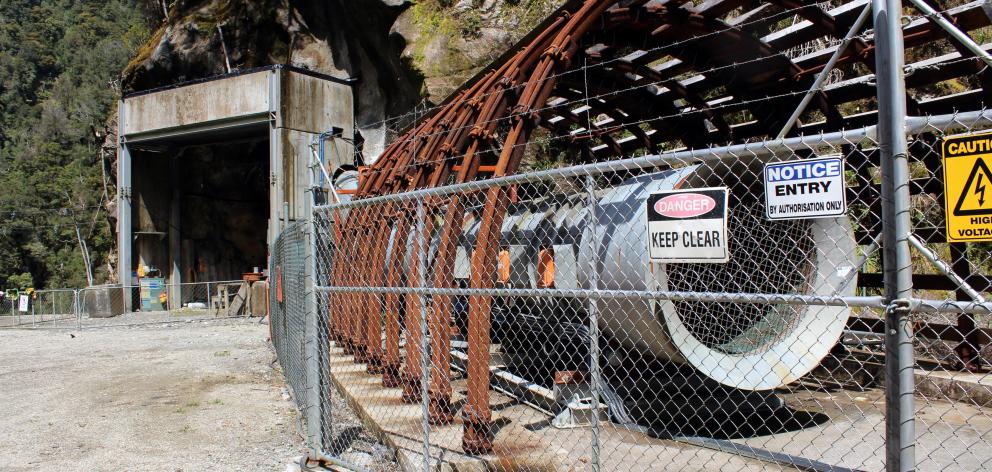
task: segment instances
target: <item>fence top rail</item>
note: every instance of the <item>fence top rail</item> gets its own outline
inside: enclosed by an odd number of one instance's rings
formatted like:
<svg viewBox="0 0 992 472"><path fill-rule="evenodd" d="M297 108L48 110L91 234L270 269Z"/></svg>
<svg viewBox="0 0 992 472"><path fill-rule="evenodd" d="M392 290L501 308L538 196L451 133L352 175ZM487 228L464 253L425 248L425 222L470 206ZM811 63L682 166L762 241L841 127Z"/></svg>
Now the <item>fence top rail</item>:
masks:
<svg viewBox="0 0 992 472"><path fill-rule="evenodd" d="M164 286L191 285L204 285L209 284L213 285L226 284L237 284L246 283L245 280L238 279L238 280L203 281L201 282L182 282L177 284L173 283L165 283ZM130 285L126 286L122 284L107 284L105 285L86 287L78 289L64 289L68 291L102 290L110 288L128 288L133 289L140 288L136 285Z"/></svg>
<svg viewBox="0 0 992 472"><path fill-rule="evenodd" d="M316 286L317 291L328 293L399 293L425 295L460 296L548 297L553 298L628 299L659 299L679 301L732 302L756 304L772 304L861 307L882 309L886 306L881 296L851 296L805 295L773 293L704 292L632 290L586 289L530 289L508 288L477 289L469 288L405 287L327 286Z"/></svg>
<svg viewBox="0 0 992 472"><path fill-rule="evenodd" d="M345 202L314 206L314 211L323 213L381 204L414 200L430 197L438 197L510 185L544 181L579 175L595 176L617 171L643 169L689 162L718 160L728 158L760 159L781 152L790 152L822 146L835 146L876 139L877 126L873 125L856 129L717 147L684 150L613 161L607 161L525 173L440 187L427 188ZM945 132L992 125L992 109L944 115L906 117L906 133L911 135L926 132Z"/></svg>
<svg viewBox="0 0 992 472"><path fill-rule="evenodd" d="M230 280L212 281L190 282L170 283L165 284L167 285L194 285L217 284L234 284L245 283L245 280L237 279L239 280Z"/></svg>

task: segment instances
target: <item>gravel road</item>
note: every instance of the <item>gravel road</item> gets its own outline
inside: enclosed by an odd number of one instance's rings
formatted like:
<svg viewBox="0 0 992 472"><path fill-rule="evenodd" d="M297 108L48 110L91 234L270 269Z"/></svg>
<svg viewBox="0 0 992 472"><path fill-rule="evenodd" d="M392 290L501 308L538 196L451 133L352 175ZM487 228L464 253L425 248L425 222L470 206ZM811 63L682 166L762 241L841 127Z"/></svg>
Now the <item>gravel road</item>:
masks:
<svg viewBox="0 0 992 472"><path fill-rule="evenodd" d="M44 330L0 330L0 471L72 470L87 471L141 471L286 470L288 462L305 453L297 410L285 394L285 385L266 337L269 329L255 320L228 320L139 327L93 329L78 331Z"/></svg>

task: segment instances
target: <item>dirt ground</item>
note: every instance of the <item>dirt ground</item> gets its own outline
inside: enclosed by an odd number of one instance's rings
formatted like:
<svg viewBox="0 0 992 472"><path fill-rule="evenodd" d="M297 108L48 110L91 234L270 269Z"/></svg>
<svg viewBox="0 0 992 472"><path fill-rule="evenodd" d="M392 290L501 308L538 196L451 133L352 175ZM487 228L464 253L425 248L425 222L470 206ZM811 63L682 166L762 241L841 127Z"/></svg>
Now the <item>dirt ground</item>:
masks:
<svg viewBox="0 0 992 472"><path fill-rule="evenodd" d="M58 330L0 330L0 470L13 472L46 470L121 471L285 470L292 459L305 453L297 410L289 399L275 357L266 341L267 327L254 319L66 331Z"/></svg>

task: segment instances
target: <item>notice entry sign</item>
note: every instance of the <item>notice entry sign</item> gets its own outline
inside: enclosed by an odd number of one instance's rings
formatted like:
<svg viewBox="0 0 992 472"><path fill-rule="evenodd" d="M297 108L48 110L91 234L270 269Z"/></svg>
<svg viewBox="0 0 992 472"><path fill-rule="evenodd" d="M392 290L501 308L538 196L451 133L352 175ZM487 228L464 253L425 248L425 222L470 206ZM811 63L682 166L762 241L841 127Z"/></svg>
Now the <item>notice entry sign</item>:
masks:
<svg viewBox="0 0 992 472"><path fill-rule="evenodd" d="M942 148L947 242L971 242L992 241L992 133L951 136L945 139Z"/></svg>
<svg viewBox="0 0 992 472"><path fill-rule="evenodd" d="M651 262L668 263L726 263L729 259L729 246L727 226L728 204L728 192L726 188L705 188L652 193L647 200L648 255Z"/></svg>
<svg viewBox="0 0 992 472"><path fill-rule="evenodd" d="M839 155L825 158L798 160L766 164L764 172L767 217L771 220L804 219L836 217L846 214L846 197L843 160Z"/></svg>

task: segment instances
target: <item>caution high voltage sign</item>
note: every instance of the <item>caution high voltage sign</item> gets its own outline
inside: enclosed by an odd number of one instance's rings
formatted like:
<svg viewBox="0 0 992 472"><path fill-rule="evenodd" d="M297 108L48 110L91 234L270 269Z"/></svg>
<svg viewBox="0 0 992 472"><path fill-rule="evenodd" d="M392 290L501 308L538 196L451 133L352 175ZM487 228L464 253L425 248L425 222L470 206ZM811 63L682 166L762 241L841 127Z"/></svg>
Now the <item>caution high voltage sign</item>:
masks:
<svg viewBox="0 0 992 472"><path fill-rule="evenodd" d="M976 135L949 136L944 140L942 149L944 176L944 186L947 241L952 242L967 242L992 241L992 133Z"/></svg>

